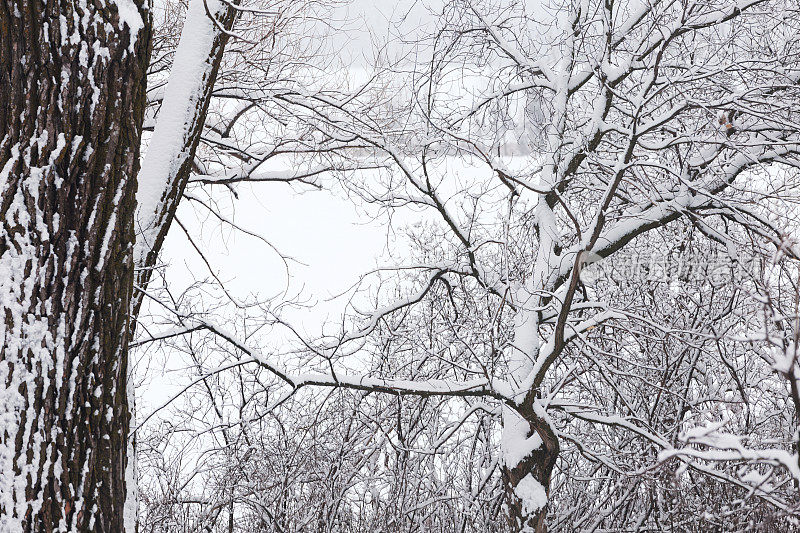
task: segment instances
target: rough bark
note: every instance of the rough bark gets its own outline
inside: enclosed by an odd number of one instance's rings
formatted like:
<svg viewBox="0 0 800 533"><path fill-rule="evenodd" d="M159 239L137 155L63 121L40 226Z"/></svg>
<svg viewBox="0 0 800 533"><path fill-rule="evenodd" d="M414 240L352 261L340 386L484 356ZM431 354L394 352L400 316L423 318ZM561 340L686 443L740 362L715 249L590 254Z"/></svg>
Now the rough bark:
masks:
<svg viewBox="0 0 800 533"><path fill-rule="evenodd" d="M0 531L124 531L125 472L129 417L127 405L127 350L133 274L133 222L141 130L145 101L145 70L149 59L150 19L145 0L83 2L79 0L4 0L0 5L0 189L0 305L2 309L0 365Z"/></svg>

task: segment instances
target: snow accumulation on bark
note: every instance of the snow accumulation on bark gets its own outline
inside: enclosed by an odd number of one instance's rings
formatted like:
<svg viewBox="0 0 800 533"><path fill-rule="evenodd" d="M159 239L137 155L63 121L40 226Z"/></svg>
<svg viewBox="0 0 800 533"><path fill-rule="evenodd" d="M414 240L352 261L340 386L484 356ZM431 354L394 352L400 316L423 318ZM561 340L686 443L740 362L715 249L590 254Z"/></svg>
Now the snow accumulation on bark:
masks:
<svg viewBox="0 0 800 533"><path fill-rule="evenodd" d="M530 424L519 414L515 410L508 407L503 407L503 429L501 437L501 446L502 458L505 465L513 467L520 463L534 451L540 448L543 442L539 433L534 433L529 436L530 428Z"/></svg>
<svg viewBox="0 0 800 533"><path fill-rule="evenodd" d="M47 374L55 370L59 378L56 387L62 382L66 345L68 341L62 316L56 329L52 330L48 322L46 302L42 302L40 307L31 309L26 303L32 302L37 291L38 268L31 269L31 265L37 265L37 240L50 241L49 228L40 210L29 211L26 198L38 203L40 184L43 168L31 168L29 175L20 180L0 228L0 240L13 239L15 245L6 247L0 257L0 305L6 318L0 322L0 336L3 340L3 363L0 368L0 434L5 434L0 442L0 507L5 511L0 514L0 529L7 531L21 530L19 520L27 511L25 492L28 476L35 483L39 482L42 471L37 467L41 460L42 446L33 447L34 456L23 465L17 465L15 435L21 425L23 443L32 437L38 440L53 439L55 434L43 435L36 416L25 416L27 408L35 404L37 395L50 393L51 382L44 382L42 391L36 385L36 374L23 371L30 363L40 366L42 373ZM19 145L11 147L11 155L0 172L1 193L5 196L7 187L12 181L10 172L26 159L30 164L30 151L40 143L47 144L46 133L21 153ZM53 462L55 450L45 448L45 462ZM7 226L26 228L12 236L7 231ZM35 513L42 506L41 497L31 503ZM68 386L74 388L74 375ZM53 155L59 155L63 146Z"/></svg>
<svg viewBox="0 0 800 533"><path fill-rule="evenodd" d="M144 28L144 21L135 4L132 0L118 0L115 2L121 23L128 26L130 32L133 37L130 41L128 50L133 53L136 42L136 37L141 29Z"/></svg>
<svg viewBox="0 0 800 533"><path fill-rule="evenodd" d="M0 532L122 530L121 503L124 498L124 450L128 429L126 400L127 312L133 274L131 253L135 184L144 100L144 77L149 35L145 5L136 1L89 3L46 2L42 7L19 0L0 10L0 26L4 31L0 61L0 139L0 313L0 477Z"/></svg>
<svg viewBox="0 0 800 533"><path fill-rule="evenodd" d="M179 44L177 48L164 97L138 179L137 206L137 240L135 250L136 263L141 264L153 245L159 230L161 215L160 206L179 170L189 156L188 141L194 125L199 118L199 109L209 76L213 68L211 55L219 30L208 14L218 17L227 6L217 0L190 0Z"/></svg>
<svg viewBox="0 0 800 533"><path fill-rule="evenodd" d="M530 474L528 474L521 480L514 489L515 495L519 498L522 503L523 512L528 515L532 515L545 507L548 500L546 491L543 485Z"/></svg>

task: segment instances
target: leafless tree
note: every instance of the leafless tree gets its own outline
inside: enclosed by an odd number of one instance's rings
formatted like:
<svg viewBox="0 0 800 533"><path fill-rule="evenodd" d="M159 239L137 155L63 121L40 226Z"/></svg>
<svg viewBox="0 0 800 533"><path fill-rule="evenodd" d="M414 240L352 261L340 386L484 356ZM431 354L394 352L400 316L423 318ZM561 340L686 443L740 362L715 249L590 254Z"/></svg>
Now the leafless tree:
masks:
<svg viewBox="0 0 800 533"><path fill-rule="evenodd" d="M127 440L129 425L126 394L128 305L132 293L135 192L145 100L144 79L149 56L151 27L146 3L137 1L86 3L9 1L0 8L1 47L0 140L0 299L3 309L0 404L0 528L6 531L122 531Z"/></svg>
<svg viewBox="0 0 800 533"><path fill-rule="evenodd" d="M410 395L477 396L499 400L503 406L502 469L510 529L544 531L549 490L562 445L569 442L583 457L575 468L592 462L617 473L652 467L673 456L694 472L729 483L727 499L743 491L771 504L786 521L764 527L784 528L797 504L793 492L776 497L771 488L710 469L703 461L732 459L727 455L690 453L694 446L719 445L740 460L771 464L782 472L778 488L790 486L798 471L783 435L778 447L756 452L710 428L704 441L701 418L687 420L687 404L697 404L695 360L685 352L712 353L734 389L746 389L739 373L755 360L755 353L737 350L723 333L741 325L742 316L724 310L741 304L742 293L707 289L696 323L681 324L682 336L656 326L645 312L630 312L609 293L588 291L580 279L583 264L641 248L649 256L654 250L638 244L651 233L669 244L681 242L672 228L680 221L725 249L731 263L765 257L765 247L796 261L794 197L785 193L796 188L797 118L793 110L797 96L796 9L784 3L558 3L543 5L499 5L453 2L445 7L425 67L412 71L414 89L409 104L365 114L349 100L319 101L316 108L322 128L374 147L376 159L387 158L397 171L350 181L351 190L363 200L393 209L412 204L439 215L439 224L423 229L417 241L438 248L431 260L402 266L414 289L368 316L352 333L313 344L313 353L324 373L292 375L261 359L294 390L311 384ZM387 320L396 350L412 334L388 319L400 320L436 296L453 305L447 321L466 320L461 304L477 293L492 302L477 331L505 330L487 350L478 351L472 342L461 342L448 365L426 374L423 363L397 368L378 364L367 377L349 375L332 364L363 353ZM661 434L650 430L654 413L635 412L656 407L628 401L638 380L659 380L608 366L624 347L638 345L650 357L662 357L656 367L672 385L660 397ZM569 433L554 417L579 427L600 429L649 450L636 452L642 463L621 469ZM575 403L584 385L566 363L577 359L595 379L590 394L613 401ZM622 482L604 501L639 506L636 483ZM660 503L634 520L663 527ZM791 368L759 365L757 374L772 382ZM683 294L658 317L674 316L691 294ZM613 331L612 344L586 344L595 334ZM612 506L581 527L599 528ZM729 402L717 389L706 406ZM659 352L653 353L649 336L664 336ZM764 404L787 405L779 396L769 396ZM426 360L422 352L413 350L408 362ZM744 420L740 433L757 431ZM654 361L632 360L648 369ZM749 239L759 246L740 250ZM559 485L571 483L569 471Z"/></svg>
<svg viewBox="0 0 800 533"><path fill-rule="evenodd" d="M252 159L270 155L228 140L236 122L264 99L253 100L249 108L206 122L227 44L234 39L232 69L256 77L255 69L234 61L255 60L263 69L274 63L263 57L265 50L279 55L276 35L298 13L299 4L190 1L180 40L174 28L184 9L170 2L155 6L159 23L154 41L151 4L140 2L109 2L94 4L67 2L8 2L0 11L4 115L0 122L0 187L3 223L0 252L0 293L4 312L2 360L3 386L0 478L0 525L7 531L121 531L132 526L135 516L135 476L129 429L128 344L163 241L186 190L191 170L202 165L198 150L201 139L225 146L248 165L248 179L258 166ZM142 131L154 127L140 173L139 157ZM209 182L212 169L194 173ZM273 176L274 181L289 181L298 177ZM146 96L146 75L153 90ZM253 36L268 44L253 45Z"/></svg>
<svg viewBox="0 0 800 533"><path fill-rule="evenodd" d="M547 531L727 529L781 531L797 526L798 446L797 228L798 80L798 7L787 1L494 3L455 0L444 5L430 39L407 43L410 53L382 61L363 85L334 84L320 40L292 38L324 4L192 1L158 5L151 62L151 15L143 6L54 4L44 21L33 6L11 4L2 10L4 97L14 112L1 122L4 340L5 399L0 516L11 531L49 529L121 531L141 515L143 531ZM237 199L241 184L280 181L315 187L332 171L358 204L400 216L413 210L417 223L398 229L396 264L370 272L355 286L338 332L310 338L285 318L279 301L238 302L229 292L180 217L179 205L190 205L270 246L267 237L239 226L217 206L221 191ZM182 355L186 383L178 397L134 424L136 440L128 436L127 349L131 337L140 349ZM159 259L167 233L182 230L209 268L211 282L178 294L167 285ZM134 453L142 459L142 512L136 504ZM143 129L146 150L140 173L137 158ZM290 340L276 344L269 335L279 330Z"/></svg>

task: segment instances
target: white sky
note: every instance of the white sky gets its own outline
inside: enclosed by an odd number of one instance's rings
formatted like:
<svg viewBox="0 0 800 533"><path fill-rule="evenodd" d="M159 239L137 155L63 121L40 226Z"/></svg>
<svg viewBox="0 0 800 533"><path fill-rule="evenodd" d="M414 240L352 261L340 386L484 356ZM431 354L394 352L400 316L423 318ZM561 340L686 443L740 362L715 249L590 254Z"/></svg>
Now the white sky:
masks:
<svg viewBox="0 0 800 533"><path fill-rule="evenodd" d="M348 288L365 272L386 262L387 230L385 217L378 220L358 210L343 194L278 184L254 184L251 195L243 187L239 199L225 215L234 214L238 224L265 237L283 253L304 263L292 265L290 291L295 293L303 286L305 294L323 300ZM442 0L350 0L333 10L332 25L346 29L332 35L333 48L339 52L342 64L352 64L351 71L356 78L372 57L376 43L410 38L414 33L429 30L434 21L431 13L436 11ZM215 267L229 283L230 290L241 298L256 292L265 297L274 295L286 289L286 276L283 265L274 251L255 238L227 231L229 238L222 240L220 236L218 221L209 219L204 228L204 249ZM192 281L185 275L186 263L195 274L205 276L207 271L180 229L173 228L164 247L164 259L171 265L170 273L178 285ZM180 214L185 225L199 235L199 222L183 202ZM308 317L312 322L325 317L323 313L317 313L317 318Z"/></svg>
<svg viewBox="0 0 800 533"><path fill-rule="evenodd" d="M376 43L395 42L399 39L412 40L415 34L420 34L431 28L434 22L432 14L439 10L443 0L352 0L335 9L333 16L335 23L344 22L342 26L346 29L345 33L339 33L335 41L345 62L349 59L358 65L370 60Z"/></svg>

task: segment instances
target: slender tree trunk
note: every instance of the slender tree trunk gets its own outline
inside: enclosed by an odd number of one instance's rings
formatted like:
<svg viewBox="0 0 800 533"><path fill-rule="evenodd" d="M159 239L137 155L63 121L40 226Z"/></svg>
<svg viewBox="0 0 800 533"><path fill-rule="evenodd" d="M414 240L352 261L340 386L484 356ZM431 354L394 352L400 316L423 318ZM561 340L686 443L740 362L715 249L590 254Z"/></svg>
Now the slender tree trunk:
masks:
<svg viewBox="0 0 800 533"><path fill-rule="evenodd" d="M525 533L546 533L546 519L550 480L559 452L558 438L550 424L545 411L538 403L538 386L535 382L515 391L518 402L514 407L503 406L503 427L501 445L501 471L504 488L506 518L511 531ZM514 341L509 350L509 374L513 382L524 384L535 368L535 364L552 353L548 344L540 345L539 321L536 309L542 308L541 296L537 294L537 287L547 286L542 278L534 277L528 280L528 286L520 289L514 299L519 309L514 322ZM552 241L541 242L537 264L547 264L552 260L548 250L552 249ZM540 230L540 235L546 236L556 234L550 227L547 231ZM550 219L545 212L539 219L545 221ZM547 208L544 200L540 200L540 209ZM535 271L544 272L544 268Z"/></svg>
<svg viewBox="0 0 800 533"><path fill-rule="evenodd" d="M505 451L506 462L501 470L506 500L506 518L512 531L524 533L547 533L546 519L550 480L559 452L559 442L548 421L538 415L531 405L524 405L504 416L506 444L510 440L512 449ZM519 433L516 438L507 433Z"/></svg>
<svg viewBox="0 0 800 533"><path fill-rule="evenodd" d="M205 121L213 90L228 40L239 13L236 8L241 0L226 2L218 0L190 0L181 37L164 99L139 178L139 191L137 195L136 229L137 235L134 258L136 269L135 282L137 287L145 290L189 179ZM135 321L143 300L142 291L136 291L133 296L132 315Z"/></svg>
<svg viewBox="0 0 800 533"><path fill-rule="evenodd" d="M222 2L218 0L190 0L180 41L175 56L169 82L157 123L138 178L137 205L135 219L136 242L134 247L135 287L130 306L131 310L130 337L134 335L138 316L153 270L189 179L195 155L203 129L212 93L231 30L240 12L235 8L241 1ZM126 502L125 513L129 522L135 523L138 515L138 491L134 483L130 485ZM128 479L135 480L137 476L136 461L136 442L134 434L130 440L128 450ZM132 424L136 421L135 394L132 388L128 396Z"/></svg>
<svg viewBox="0 0 800 533"><path fill-rule="evenodd" d="M145 101L145 74L150 44L150 17L144 0L95 1L59 0L4 0L0 5L0 164L0 305L2 309L0 361L0 531L97 531L115 533L124 531L125 473L129 418L126 395L129 309L133 276L133 223L141 130Z"/></svg>

